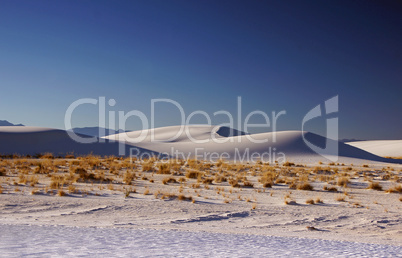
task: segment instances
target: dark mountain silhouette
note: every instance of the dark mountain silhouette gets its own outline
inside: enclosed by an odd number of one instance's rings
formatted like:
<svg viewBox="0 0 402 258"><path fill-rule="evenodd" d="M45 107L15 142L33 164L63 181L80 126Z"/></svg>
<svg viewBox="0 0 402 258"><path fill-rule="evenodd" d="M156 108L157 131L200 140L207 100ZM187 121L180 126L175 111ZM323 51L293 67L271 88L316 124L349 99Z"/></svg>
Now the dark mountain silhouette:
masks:
<svg viewBox="0 0 402 258"><path fill-rule="evenodd" d="M0 120L0 126L25 126L22 124L13 124L9 122L6 120Z"/></svg>

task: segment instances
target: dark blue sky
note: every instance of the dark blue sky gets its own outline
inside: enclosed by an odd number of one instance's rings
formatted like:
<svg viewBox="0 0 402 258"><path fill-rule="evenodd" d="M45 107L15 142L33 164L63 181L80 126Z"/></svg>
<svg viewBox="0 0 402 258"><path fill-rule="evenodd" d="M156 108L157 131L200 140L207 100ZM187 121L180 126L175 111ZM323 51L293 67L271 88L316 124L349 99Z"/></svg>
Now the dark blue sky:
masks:
<svg viewBox="0 0 402 258"><path fill-rule="evenodd" d="M64 113L72 102L81 98L114 98L118 104L107 111L121 111L140 110L150 119L151 98L169 98L181 104L187 115L196 110L202 110L211 115L213 124L228 123L224 116L213 116L213 112L224 109L235 115L237 97L241 95L244 115L256 109L267 112L286 110L286 114L278 120L278 130L300 130L303 117L310 109L339 94L340 138L379 139L402 139L402 5L394 1L90 1L12 1L2 0L0 7L0 119L31 125L64 128ZM169 104L157 105L156 127L180 124L178 110ZM88 105L74 112L73 127L94 126L98 123L96 107ZM309 124L308 129L322 134L326 128L323 117ZM133 118L128 121L128 129L138 129L140 120ZM195 116L190 123L207 123L201 116ZM262 122L256 115L253 122Z"/></svg>

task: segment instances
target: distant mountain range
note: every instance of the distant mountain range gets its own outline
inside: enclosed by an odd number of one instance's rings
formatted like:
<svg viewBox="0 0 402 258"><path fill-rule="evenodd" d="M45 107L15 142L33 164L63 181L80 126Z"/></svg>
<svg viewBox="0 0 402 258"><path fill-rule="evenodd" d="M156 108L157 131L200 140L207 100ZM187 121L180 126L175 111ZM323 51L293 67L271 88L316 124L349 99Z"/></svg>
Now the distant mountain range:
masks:
<svg viewBox="0 0 402 258"><path fill-rule="evenodd" d="M99 127L84 127L80 128L74 128L71 130L78 134L81 134L91 136L100 137L126 132L123 130L115 130Z"/></svg>
<svg viewBox="0 0 402 258"><path fill-rule="evenodd" d="M9 122L6 120L0 120L0 126L25 126L22 124L13 124Z"/></svg>

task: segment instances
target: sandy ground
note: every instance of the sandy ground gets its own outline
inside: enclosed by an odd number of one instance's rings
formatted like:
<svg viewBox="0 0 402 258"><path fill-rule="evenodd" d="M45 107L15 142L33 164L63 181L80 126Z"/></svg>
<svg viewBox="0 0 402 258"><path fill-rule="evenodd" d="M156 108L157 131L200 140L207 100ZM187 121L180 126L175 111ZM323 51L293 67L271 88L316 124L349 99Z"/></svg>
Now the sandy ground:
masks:
<svg viewBox="0 0 402 258"><path fill-rule="evenodd" d="M168 176L150 172L143 172L137 167L138 177L129 185L115 182L112 190L108 188L111 183L87 182L77 182L73 184L79 189L70 194L65 187L66 196L57 196L58 190L46 189L50 179L48 175L40 175L39 182L33 187L28 184L12 183L18 181L18 173L8 171L6 176L1 177L2 194L0 194L0 224L25 225L57 225L87 227L118 227L140 229L171 229L196 232L203 231L207 232L296 237L333 240L342 240L369 243L402 245L402 195L398 193L390 193L368 189L368 178L380 183L384 190L401 184L394 179L402 177L401 165L382 164L383 166L369 164L370 167L354 167L350 175L350 182L346 187L336 186L337 192L324 191L323 187L328 186L328 182L322 182L316 178L309 181L315 190L310 191L290 189L285 183L274 184L271 188L264 188L258 181L259 176L249 171L245 172L249 181L253 183L255 187L232 187L226 182L207 184L200 184L197 188L197 179L186 178L186 182L162 184L162 180ZM380 178L382 168L396 176L391 180ZM195 201L179 201L176 196L181 193ZM322 203L306 204L307 199L321 199ZM162 199L162 193L173 195ZM295 201L286 205L284 200ZM172 176L177 179L186 176ZM32 193L35 188L36 194Z"/></svg>

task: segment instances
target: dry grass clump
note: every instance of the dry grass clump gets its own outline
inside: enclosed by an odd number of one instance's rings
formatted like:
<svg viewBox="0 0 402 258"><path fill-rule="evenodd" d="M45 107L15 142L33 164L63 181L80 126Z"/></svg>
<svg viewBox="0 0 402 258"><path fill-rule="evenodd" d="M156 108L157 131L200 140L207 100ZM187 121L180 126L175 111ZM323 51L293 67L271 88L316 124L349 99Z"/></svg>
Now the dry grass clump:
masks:
<svg viewBox="0 0 402 258"><path fill-rule="evenodd" d="M171 177L167 177L163 179L162 182L165 186L167 184L170 183L177 183L177 180L175 178Z"/></svg>
<svg viewBox="0 0 402 258"><path fill-rule="evenodd" d="M180 193L177 197L179 201L193 201L193 198L191 196L187 197L185 195L181 194Z"/></svg>
<svg viewBox="0 0 402 258"><path fill-rule="evenodd" d="M285 197L284 203L287 205L296 205L297 204L296 201L292 200L293 199L287 198Z"/></svg>
<svg viewBox="0 0 402 258"><path fill-rule="evenodd" d="M146 188L145 189L143 195L147 195L151 192L150 191L148 187Z"/></svg>
<svg viewBox="0 0 402 258"><path fill-rule="evenodd" d="M50 188L55 189L59 189L63 187L63 186L67 184L67 181L65 176L61 175L52 175L50 184Z"/></svg>
<svg viewBox="0 0 402 258"><path fill-rule="evenodd" d="M228 179L224 176L218 175L216 175L214 179L215 182L218 183L226 182L227 180Z"/></svg>
<svg viewBox="0 0 402 258"><path fill-rule="evenodd" d="M6 176L7 172L6 174L6 169L4 168L0 168L0 176Z"/></svg>
<svg viewBox="0 0 402 258"><path fill-rule="evenodd" d="M75 167L70 170L71 174L78 174L80 179L84 180L82 181L90 180L94 180L96 179L95 174L87 172L87 170L81 167Z"/></svg>
<svg viewBox="0 0 402 258"><path fill-rule="evenodd" d="M71 184L68 186L68 189L69 193L73 194L71 193L77 193L77 190L75 186Z"/></svg>
<svg viewBox="0 0 402 258"><path fill-rule="evenodd" d="M265 172L264 172L259 179L259 182L263 184L263 187L267 188L271 188L274 184L274 182L278 179L279 175L279 173L273 170Z"/></svg>
<svg viewBox="0 0 402 258"><path fill-rule="evenodd" d="M134 172L125 171L127 172L125 173L123 178L123 182L128 185L131 185L133 180L135 179L136 175Z"/></svg>
<svg viewBox="0 0 402 258"><path fill-rule="evenodd" d="M265 182L264 184L263 182L263 187L266 188L272 188L272 183L270 182Z"/></svg>
<svg viewBox="0 0 402 258"><path fill-rule="evenodd" d="M169 164L158 164L158 172L156 173L161 174L171 174L171 169Z"/></svg>
<svg viewBox="0 0 402 258"><path fill-rule="evenodd" d="M1 185L0 186L0 194L4 193L3 192L3 189Z"/></svg>
<svg viewBox="0 0 402 258"><path fill-rule="evenodd" d="M249 181L245 180L244 182L243 180L243 187L253 188L254 186L254 184Z"/></svg>
<svg viewBox="0 0 402 258"><path fill-rule="evenodd" d="M24 174L21 174L18 176L19 180L18 182L21 184L26 184L28 179L27 178Z"/></svg>
<svg viewBox="0 0 402 258"><path fill-rule="evenodd" d="M321 198L317 197L315 200L315 203L323 203L323 200Z"/></svg>
<svg viewBox="0 0 402 258"><path fill-rule="evenodd" d="M196 201L190 196L188 197L183 194L176 195L171 193L163 193L158 190L154 195L156 199L157 198L160 197L160 199L165 200L165 199L169 200L173 200L176 199L180 201L190 201L194 203Z"/></svg>
<svg viewBox="0 0 402 258"><path fill-rule="evenodd" d="M315 204L315 201L312 199L307 199L306 202L306 204Z"/></svg>
<svg viewBox="0 0 402 258"><path fill-rule="evenodd" d="M66 196L66 194L63 190L59 190L58 192L58 196Z"/></svg>
<svg viewBox="0 0 402 258"><path fill-rule="evenodd" d="M332 186L325 186L324 185L323 190L331 192L338 192L338 189L336 187Z"/></svg>
<svg viewBox="0 0 402 258"><path fill-rule="evenodd" d="M376 190L378 191L382 191L382 186L377 182L371 182L367 188L368 189Z"/></svg>
<svg viewBox="0 0 402 258"><path fill-rule="evenodd" d="M290 167L292 166L295 166L295 163L290 162L286 162L281 165L285 166Z"/></svg>
<svg viewBox="0 0 402 258"><path fill-rule="evenodd" d="M34 173L37 174L46 174L50 173L50 169L46 166L43 164L46 162L42 162L41 164L40 162L34 170Z"/></svg>
<svg viewBox="0 0 402 258"><path fill-rule="evenodd" d="M179 183L185 183L187 181L186 178L182 177L178 177L180 178L177 180Z"/></svg>
<svg viewBox="0 0 402 258"><path fill-rule="evenodd" d="M35 188L31 191L31 195L36 195L40 194L40 190Z"/></svg>
<svg viewBox="0 0 402 258"><path fill-rule="evenodd" d="M30 186L34 187L35 185L39 183L39 178L36 176L32 176L28 178L29 183L30 181Z"/></svg>
<svg viewBox="0 0 402 258"><path fill-rule="evenodd" d="M240 185L237 179L231 179L228 181L231 186L234 187L240 188Z"/></svg>
<svg viewBox="0 0 402 258"><path fill-rule="evenodd" d="M296 189L299 190L304 190L313 191L314 189L312 185L310 183L306 182L302 182L302 183L297 184Z"/></svg>
<svg viewBox="0 0 402 258"><path fill-rule="evenodd" d="M214 179L215 178L206 178L202 180L203 185L204 184L208 184L209 185L213 183Z"/></svg>
<svg viewBox="0 0 402 258"><path fill-rule="evenodd" d="M350 182L348 177L339 177L337 180L337 184L338 186L347 187L347 186Z"/></svg>
<svg viewBox="0 0 402 258"><path fill-rule="evenodd" d="M400 185L392 187L385 191L388 193L402 193L402 185Z"/></svg>
<svg viewBox="0 0 402 258"><path fill-rule="evenodd" d="M150 161L144 162L142 165L142 171L146 172L150 172L154 171L153 162L151 159Z"/></svg>
<svg viewBox="0 0 402 258"><path fill-rule="evenodd" d="M344 202L345 200L345 196L341 195L337 195L339 196L336 196L335 200L339 202Z"/></svg>
<svg viewBox="0 0 402 258"><path fill-rule="evenodd" d="M199 171L190 170L184 175L188 178L195 179L201 178L204 174L203 172Z"/></svg>

